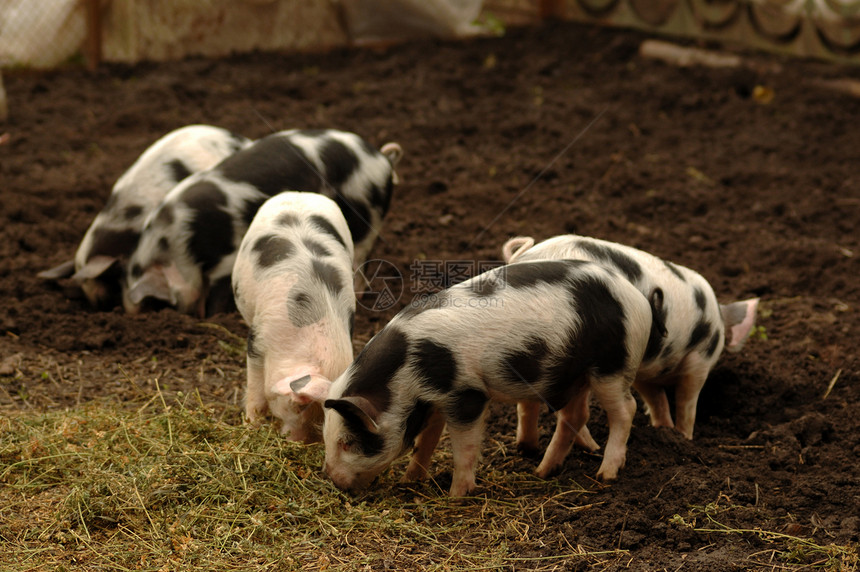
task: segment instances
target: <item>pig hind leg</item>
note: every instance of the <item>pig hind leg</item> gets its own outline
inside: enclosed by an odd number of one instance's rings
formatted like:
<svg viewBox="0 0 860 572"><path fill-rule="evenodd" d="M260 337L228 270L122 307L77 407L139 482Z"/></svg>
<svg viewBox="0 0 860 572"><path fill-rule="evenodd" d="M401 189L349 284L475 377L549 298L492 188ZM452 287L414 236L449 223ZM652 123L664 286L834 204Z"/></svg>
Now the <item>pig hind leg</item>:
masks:
<svg viewBox="0 0 860 572"><path fill-rule="evenodd" d="M265 380L264 369L261 359L248 357L247 362L247 382L245 400L245 410L247 420L252 423L257 423L269 410L268 404L265 393Z"/></svg>
<svg viewBox="0 0 860 572"><path fill-rule="evenodd" d="M556 428L549 445L540 464L536 470L536 474L542 478L546 478L559 468L568 454L575 440L579 439L582 431L587 423L589 415L589 399L590 393L587 385L576 393L568 403L556 413L557 419ZM590 435L585 428L589 440L596 445Z"/></svg>
<svg viewBox="0 0 860 572"><path fill-rule="evenodd" d="M711 366L699 353L691 353L685 359L681 366L681 373L675 389L675 407L676 419L675 428L688 439L692 439L695 421L698 398L707 378Z"/></svg>
<svg viewBox="0 0 860 572"><path fill-rule="evenodd" d="M540 402L521 401L517 403L517 420L516 441L517 449L523 454L529 456L536 455L539 449L539 437L538 422L540 410Z"/></svg>
<svg viewBox="0 0 860 572"><path fill-rule="evenodd" d="M606 481L615 479L620 469L624 466L626 459L626 449L634 415L636 410L636 402L629 390L629 381L622 376L611 378L603 378L592 380L591 387L598 401L606 413L609 426L609 435L606 446L603 460L597 474L598 478Z"/></svg>

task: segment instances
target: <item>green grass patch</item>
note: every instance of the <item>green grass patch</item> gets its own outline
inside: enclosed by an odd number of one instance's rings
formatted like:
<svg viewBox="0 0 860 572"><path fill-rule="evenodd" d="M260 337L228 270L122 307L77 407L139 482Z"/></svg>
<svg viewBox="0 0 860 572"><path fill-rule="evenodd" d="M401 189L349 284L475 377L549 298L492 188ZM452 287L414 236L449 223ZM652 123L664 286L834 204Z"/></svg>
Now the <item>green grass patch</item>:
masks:
<svg viewBox="0 0 860 572"><path fill-rule="evenodd" d="M590 562L615 558L624 551L590 552L559 537L543 543L537 552L532 539L540 530L544 509L576 509L587 490L558 490L553 484L522 474L500 475L487 468L487 479L499 479L501 487L486 497L452 501L436 483L402 485L395 482L400 464L366 495L355 497L339 492L322 473L323 448L288 442L271 426L251 427L227 422L238 418L238 411L215 410L186 395L168 405L161 394L133 409L110 403L91 403L66 412L16 415L0 419L0 566L4 570L227 570L374 569L382 563L393 569L476 570L549 567L572 558ZM505 495L508 489L521 496Z"/></svg>

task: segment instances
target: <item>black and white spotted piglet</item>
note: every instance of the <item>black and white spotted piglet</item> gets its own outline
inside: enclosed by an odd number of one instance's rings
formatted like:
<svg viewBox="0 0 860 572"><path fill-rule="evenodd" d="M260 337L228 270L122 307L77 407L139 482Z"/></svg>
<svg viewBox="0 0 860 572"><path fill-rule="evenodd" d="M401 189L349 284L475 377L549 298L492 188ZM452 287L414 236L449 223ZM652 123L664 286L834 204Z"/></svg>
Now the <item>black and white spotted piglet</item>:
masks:
<svg viewBox="0 0 860 572"><path fill-rule="evenodd" d="M692 440L698 396L710 372L725 347L734 352L741 348L754 324L758 298L723 305L719 304L711 286L701 275L690 269L661 259L641 250L611 242L573 235L561 235L535 245L531 237L512 238L502 247L505 262L565 259L589 260L614 268L624 276L646 296L652 296L658 291L660 309L634 387L645 401L653 426L674 427L686 437ZM537 421L539 408L530 403L518 404L517 444L526 450L538 447ZM675 419L673 424L666 392L666 387L675 387ZM597 445L591 440L585 447L596 449Z"/></svg>
<svg viewBox="0 0 860 572"><path fill-rule="evenodd" d="M170 192L146 221L138 247L131 258L127 278L129 286L124 302L127 312L138 312L142 301L149 297L165 301L185 313L205 315L232 309L233 301L230 289L230 276L238 246L257 210L265 200L283 191L319 192L335 201L346 219L355 248L355 262L360 263L368 253L379 231L390 202L394 177L393 167L402 154L399 144L389 143L378 152L356 134L333 130L291 130L276 133L260 139L212 168L188 178Z"/></svg>
<svg viewBox="0 0 860 572"><path fill-rule="evenodd" d="M517 264L496 268L404 309L369 342L349 368L333 383L327 394L323 435L326 447L325 470L340 489L363 488L418 440L406 478L422 477L445 424L449 427L455 465L450 495L465 495L475 487L475 467L480 451L488 400L545 402L558 414L557 429L537 471L545 476L561 464L589 414L587 395L591 390L607 413L609 437L598 476L606 480L615 478L626 459L626 446L636 405L629 389L645 351L652 322L652 310L646 297L614 271L583 261L548 261ZM297 395L314 393L313 383L294 388Z"/></svg>
<svg viewBox="0 0 860 572"><path fill-rule="evenodd" d="M249 421L255 422L268 412L283 422L281 432L293 440L308 442L319 441L323 415L321 405L310 401L293 399L290 384L294 382L325 388L351 364L353 355L351 339L356 302L352 287L353 247L346 222L338 206L325 196L313 193L284 192L266 201L257 213L241 243L232 276L232 285L237 307L248 325L246 415Z"/></svg>
<svg viewBox="0 0 860 572"><path fill-rule="evenodd" d="M240 149L250 145L250 140L222 128L205 125L190 125L175 130L163 136L145 150L135 162L115 183L105 206L88 228L73 259L38 275L44 278L53 279L71 277L79 284L90 303L96 308L109 309L121 302L124 264L135 248L146 217L161 201L170 190L191 174L210 168Z"/></svg>

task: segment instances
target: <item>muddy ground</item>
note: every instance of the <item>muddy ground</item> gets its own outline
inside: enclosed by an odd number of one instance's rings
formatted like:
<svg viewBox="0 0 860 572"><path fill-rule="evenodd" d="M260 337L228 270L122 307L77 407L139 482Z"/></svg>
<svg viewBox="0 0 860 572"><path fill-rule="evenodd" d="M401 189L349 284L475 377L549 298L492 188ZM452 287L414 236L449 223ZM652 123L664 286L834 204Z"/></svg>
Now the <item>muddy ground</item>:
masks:
<svg viewBox="0 0 860 572"><path fill-rule="evenodd" d="M723 302L761 296L758 329L741 353L723 355L701 396L695 439L689 443L670 430L650 428L642 411L637 414L625 469L617 483L601 489L591 482L601 457L574 452L557 480L594 485L594 509L544 514L544 534L559 534L590 550L625 548L631 558L614 561L619 568L726 570L768 566L767 542L755 534L698 533L671 520L709 506L734 529L762 528L827 544L854 545L860 540L860 431L858 425L860 262L860 100L823 86L828 80L860 76L860 70L747 53L745 67L732 70L682 69L640 58L637 48L645 35L559 23L536 29L509 30L505 37L455 42L420 42L382 50L340 51L323 55L253 55L129 67L105 65L95 74L75 69L47 73L5 72L11 117L0 128L10 139L0 150L0 411L62 410L93 399L137 403L152 395L156 382L165 392L198 391L205 402L232 404L237 424L244 381L242 339L248 331L238 314L218 315L203 322L168 310L136 316L92 310L71 284L40 281L35 273L68 259L118 176L155 138L181 125L199 122L224 126L253 138L291 127L335 127L357 132L378 146L394 139L406 150L399 169L402 180L372 256L395 266L403 277L403 291L391 307L380 308L378 292L363 296L353 343L357 351L400 308L428 287L428 260L453 275L499 259L500 245L511 235L528 234L541 239L569 231L630 244L702 272ZM512 407L494 405L488 433L487 463L527 469L535 463L515 454ZM591 426L599 443L607 437L603 417L595 406ZM430 471L444 484L451 469L437 462ZM698 528L718 527L701 514ZM545 417L544 444L553 422Z"/></svg>

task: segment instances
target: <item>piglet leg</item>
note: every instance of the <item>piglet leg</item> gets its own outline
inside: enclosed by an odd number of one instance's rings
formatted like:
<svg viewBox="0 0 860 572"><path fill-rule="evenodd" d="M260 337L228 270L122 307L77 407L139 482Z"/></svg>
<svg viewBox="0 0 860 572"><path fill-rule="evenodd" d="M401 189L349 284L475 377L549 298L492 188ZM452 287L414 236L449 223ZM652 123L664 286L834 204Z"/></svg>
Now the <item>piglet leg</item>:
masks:
<svg viewBox="0 0 860 572"><path fill-rule="evenodd" d="M636 382L635 387L641 396L646 405L647 412L650 418L652 426L657 427L674 427L669 404L666 392L663 386L645 381L645 382Z"/></svg>
<svg viewBox="0 0 860 572"><path fill-rule="evenodd" d="M605 482L616 478L619 470L624 466L626 459L626 446L629 436L636 407L636 402L629 390L629 381L622 377L595 380L591 385L597 399L600 404L606 412L609 426L609 435L606 446L603 461L596 475Z"/></svg>
<svg viewBox="0 0 860 572"><path fill-rule="evenodd" d="M434 409L424 429L417 437L412 457L401 481L402 482L411 482L423 480L426 477L432 455L437 445L445 426L445 419L439 411Z"/></svg>
<svg viewBox="0 0 860 572"><path fill-rule="evenodd" d="M675 389L676 413L676 421L675 428L688 439L692 439L696 415L697 404L699 395L706 381L708 373L708 365L699 354L693 353L686 357L682 366L682 373Z"/></svg>
<svg viewBox="0 0 860 572"><path fill-rule="evenodd" d="M245 400L245 411L247 420L251 423L256 423L260 421L261 417L268 412L268 404L265 393L264 369L260 360L247 357L247 382Z"/></svg>
<svg viewBox="0 0 860 572"><path fill-rule="evenodd" d="M517 403L517 414L518 418L516 434L516 441L517 449L523 454L529 456L536 455L539 449L539 437L538 422L540 410L540 402L521 401Z"/></svg>
<svg viewBox="0 0 860 572"><path fill-rule="evenodd" d="M540 464L536 470L536 474L542 478L546 478L559 468L568 454L575 439L580 436L580 430L584 428L589 416L588 401L589 393L588 388L584 387L571 399L565 407L558 411L556 428L549 445Z"/></svg>
<svg viewBox="0 0 860 572"><path fill-rule="evenodd" d="M465 496L476 488L475 473L475 468L480 457L481 444L484 430L485 411L477 420L468 425L462 426L449 424L449 432L452 448L454 468L450 492L450 496L455 497Z"/></svg>

